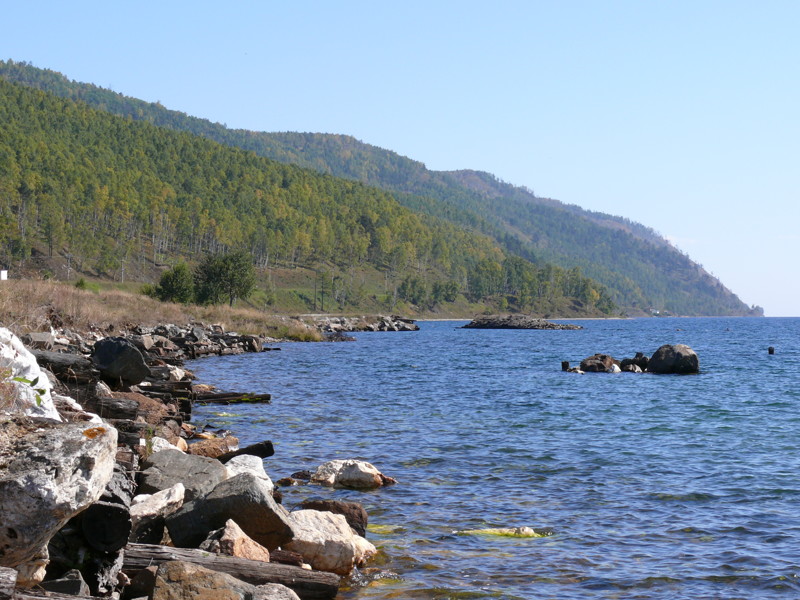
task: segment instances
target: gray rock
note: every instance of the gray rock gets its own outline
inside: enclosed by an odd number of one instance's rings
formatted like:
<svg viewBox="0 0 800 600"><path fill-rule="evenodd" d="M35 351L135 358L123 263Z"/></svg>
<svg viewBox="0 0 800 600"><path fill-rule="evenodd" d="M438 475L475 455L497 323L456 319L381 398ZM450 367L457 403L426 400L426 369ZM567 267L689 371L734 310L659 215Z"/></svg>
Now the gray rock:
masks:
<svg viewBox="0 0 800 600"><path fill-rule="evenodd" d="M40 587L43 589L50 592L76 596L89 596L91 592L87 584L78 570L74 569L64 574L61 578L41 582Z"/></svg>
<svg viewBox="0 0 800 600"><path fill-rule="evenodd" d="M580 364L580 370L587 372L610 372L615 363L614 359L610 355L602 354L596 354L582 360Z"/></svg>
<svg viewBox="0 0 800 600"><path fill-rule="evenodd" d="M45 547L54 534L74 515L82 511L100 498L112 476L115 462L117 435L116 429L105 426L86 427L82 424L61 424L46 420L12 419L0 424L0 521L0 565L14 567L30 560Z"/></svg>
<svg viewBox="0 0 800 600"><path fill-rule="evenodd" d="M178 483L171 487L151 495L141 495L134 498L130 510L132 525L129 540L135 542L153 544L160 544L163 538L165 526L165 517L175 512L183 505L185 489L182 483Z"/></svg>
<svg viewBox="0 0 800 600"><path fill-rule="evenodd" d="M167 527L171 538L177 547L197 548L207 537L211 531L224 527L227 520L233 519L247 535L270 551L289 542L293 537L293 532L289 524L288 512L274 501L271 488L261 479L249 473L242 473L217 485L212 492L185 505L178 511L167 518Z"/></svg>
<svg viewBox="0 0 800 600"><path fill-rule="evenodd" d="M139 493L150 494L173 487L176 483L182 483L185 487L185 501L191 501L210 492L218 484L227 478L227 470L218 460L205 457L186 454L176 449L164 449L155 453L143 462L139 483Z"/></svg>
<svg viewBox="0 0 800 600"><path fill-rule="evenodd" d="M122 337L108 337L95 343L92 357L92 361L106 381L122 381L130 385L138 384L146 378L150 376L150 372L141 353L134 344Z"/></svg>
<svg viewBox="0 0 800 600"><path fill-rule="evenodd" d="M197 565L180 561L164 562L158 567L152 600L183 600L191 598L217 598L221 600L299 600L298 596L291 590L279 584L252 585L237 579L228 574L216 572Z"/></svg>
<svg viewBox="0 0 800 600"><path fill-rule="evenodd" d="M656 351L650 359L647 366L647 372L659 374L694 374L699 372L699 359L696 353L688 346L681 344L675 345L663 345Z"/></svg>

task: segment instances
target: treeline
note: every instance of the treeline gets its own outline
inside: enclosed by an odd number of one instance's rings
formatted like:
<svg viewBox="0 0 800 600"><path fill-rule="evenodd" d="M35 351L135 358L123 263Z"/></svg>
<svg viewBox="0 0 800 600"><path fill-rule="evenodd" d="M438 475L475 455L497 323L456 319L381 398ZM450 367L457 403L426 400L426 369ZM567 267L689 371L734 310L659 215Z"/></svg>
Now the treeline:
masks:
<svg viewBox="0 0 800 600"><path fill-rule="evenodd" d="M147 103L92 85L73 82L56 72L13 61L0 62L0 75L16 82L87 103L108 112L213 139L224 144L248 150L280 162L298 165L388 190L405 207L490 236L507 253L520 256L539 265L553 263L567 269L580 266L582 272L606 286L614 302L630 309L646 311L652 308L682 314L746 314L751 310L704 269L674 248L652 230L624 218L587 211L549 199L537 198L531 190L506 184L490 174L473 171L441 172L427 170L424 164L343 135L284 132L272 133L232 130L223 125L169 110L157 103Z"/></svg>
<svg viewBox="0 0 800 600"><path fill-rule="evenodd" d="M423 217L400 205L391 193L359 183L276 162L241 149L224 146L208 140L95 110L82 102L70 101L0 79L0 259L7 263L26 261L35 245L43 244L49 254L63 253L78 270L90 268L122 280L133 264L175 262L182 257L197 263L205 256L245 250L257 268L331 265L340 270L357 270L368 265L384 273L389 286L396 290L407 279L416 278L431 290L456 290L474 300L501 300L500 296L511 296L511 304L534 308L538 299L584 302L571 296L576 280L560 268L527 264L528 287L518 285L506 267L509 257L492 240L439 219ZM606 293L601 285L579 276L580 285L601 295ZM487 284L476 272L504 273ZM596 312L612 310L611 304L587 303ZM424 300L444 302L453 295L436 293ZM340 290L340 302L347 303L347 290Z"/></svg>

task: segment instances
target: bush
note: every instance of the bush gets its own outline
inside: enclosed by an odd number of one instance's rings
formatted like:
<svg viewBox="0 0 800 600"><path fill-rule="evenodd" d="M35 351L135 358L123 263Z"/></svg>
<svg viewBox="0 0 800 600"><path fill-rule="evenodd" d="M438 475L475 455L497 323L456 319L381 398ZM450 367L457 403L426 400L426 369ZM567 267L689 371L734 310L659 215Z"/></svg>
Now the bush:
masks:
<svg viewBox="0 0 800 600"><path fill-rule="evenodd" d="M195 298L194 278L192 272L186 264L181 262L171 269L163 273L158 284L155 289L156 296L159 300L187 304L193 302Z"/></svg>

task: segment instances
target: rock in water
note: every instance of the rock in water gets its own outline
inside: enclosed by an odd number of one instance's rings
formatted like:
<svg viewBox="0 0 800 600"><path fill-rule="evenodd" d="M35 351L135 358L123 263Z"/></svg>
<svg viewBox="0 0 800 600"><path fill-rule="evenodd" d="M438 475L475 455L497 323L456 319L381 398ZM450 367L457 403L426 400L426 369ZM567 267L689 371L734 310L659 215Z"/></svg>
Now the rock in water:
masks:
<svg viewBox="0 0 800 600"><path fill-rule="evenodd" d="M696 353L688 346L681 344L674 345L663 345L656 351L650 359L647 365L647 372L659 374L694 374L699 372L699 359Z"/></svg>
<svg viewBox="0 0 800 600"><path fill-rule="evenodd" d="M500 315L478 316L462 328L493 329L535 329L558 330L579 330L583 327L572 324L564 324L556 323L527 315L517 314L510 315Z"/></svg>

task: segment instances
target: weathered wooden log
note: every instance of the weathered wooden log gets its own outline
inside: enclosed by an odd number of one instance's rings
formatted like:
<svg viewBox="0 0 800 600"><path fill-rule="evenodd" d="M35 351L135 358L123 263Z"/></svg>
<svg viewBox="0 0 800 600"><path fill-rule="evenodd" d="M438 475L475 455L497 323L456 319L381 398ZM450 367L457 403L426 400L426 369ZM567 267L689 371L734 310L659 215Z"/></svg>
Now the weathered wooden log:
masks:
<svg viewBox="0 0 800 600"><path fill-rule="evenodd" d="M84 409L97 414L101 417L107 419L133 420L137 417L139 410L139 405L135 400L122 397L115 398L111 397L88 397L83 402Z"/></svg>
<svg viewBox="0 0 800 600"><path fill-rule="evenodd" d="M226 573L243 581L256 585L271 583L278 583L290 588L303 600L331 600L337 595L340 578L332 573L306 570L298 567L280 564L263 562L214 554L200 550L175 548L153 545L131 543L126 546L124 556L123 571L130 573L165 562L179 560L202 566L211 570Z"/></svg>
<svg viewBox="0 0 800 600"><path fill-rule="evenodd" d="M91 381L95 381L99 379L99 371L96 370L90 360L80 355L54 352L37 350L32 350L33 353L36 358L39 365L44 367L51 371L60 380L72 383L85 383Z"/></svg>
<svg viewBox="0 0 800 600"><path fill-rule="evenodd" d="M246 403L271 403L271 394L226 393L210 393L196 394L195 400L199 403L229 404Z"/></svg>
<svg viewBox="0 0 800 600"><path fill-rule="evenodd" d="M17 572L15 569L4 567L0 567L0 600L12 600L14 597L14 590L17 578Z"/></svg>
<svg viewBox="0 0 800 600"><path fill-rule="evenodd" d="M45 591L46 590L23 589L18 589L13 597L8 597L14 600L39 600L43 599L52 600L98 600L94 597L90 596L64 594ZM0 600L4 600L4 596L0 595Z"/></svg>
<svg viewBox="0 0 800 600"><path fill-rule="evenodd" d="M216 458L224 464L233 458L240 455L252 455L263 459L274 455L274 448L271 441L263 441L234 451L228 452Z"/></svg>

